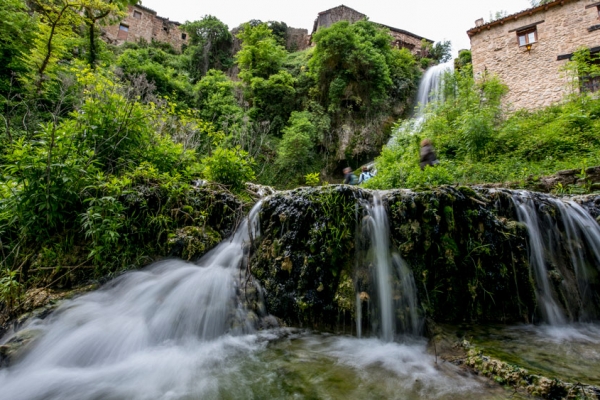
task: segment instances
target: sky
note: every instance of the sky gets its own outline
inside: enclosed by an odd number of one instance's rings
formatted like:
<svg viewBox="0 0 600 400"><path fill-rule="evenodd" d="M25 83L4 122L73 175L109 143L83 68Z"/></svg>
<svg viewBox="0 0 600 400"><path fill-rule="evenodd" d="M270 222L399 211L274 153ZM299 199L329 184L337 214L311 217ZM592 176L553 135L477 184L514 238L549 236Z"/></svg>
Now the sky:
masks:
<svg viewBox="0 0 600 400"><path fill-rule="evenodd" d="M499 11L506 11L510 14L529 8L530 4L529 0L357 0L304 0L298 1L276 0L143 0L141 4L156 11L161 16L180 22L199 20L206 14L215 16L228 25L230 29L252 19L282 21L291 27L308 29L310 33L318 13L343 4L367 15L371 21L406 30L434 41L451 40L455 56L460 49L470 48L469 38L465 31L475 26L475 20L482 17L487 21L491 15Z"/></svg>

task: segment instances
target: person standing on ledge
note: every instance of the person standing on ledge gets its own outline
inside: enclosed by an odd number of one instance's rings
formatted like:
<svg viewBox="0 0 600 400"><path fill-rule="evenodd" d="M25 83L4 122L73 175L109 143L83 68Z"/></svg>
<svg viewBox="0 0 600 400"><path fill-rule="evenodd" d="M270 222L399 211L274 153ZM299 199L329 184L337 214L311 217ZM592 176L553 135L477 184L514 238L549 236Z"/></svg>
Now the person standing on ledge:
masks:
<svg viewBox="0 0 600 400"><path fill-rule="evenodd" d="M373 177L372 173L369 170L367 166L363 166L362 168L362 172L360 175L359 179L358 184L361 184L365 182L371 178L372 177Z"/></svg>
<svg viewBox="0 0 600 400"><path fill-rule="evenodd" d="M430 139L425 139L421 141L420 147L421 145L420 154L420 167L423 171L427 165L432 166L439 164L439 160L438 160L433 147Z"/></svg>
<svg viewBox="0 0 600 400"><path fill-rule="evenodd" d="M345 176L343 184L356 185L358 181L358 179L356 175L355 175L350 167L346 167L343 171Z"/></svg>

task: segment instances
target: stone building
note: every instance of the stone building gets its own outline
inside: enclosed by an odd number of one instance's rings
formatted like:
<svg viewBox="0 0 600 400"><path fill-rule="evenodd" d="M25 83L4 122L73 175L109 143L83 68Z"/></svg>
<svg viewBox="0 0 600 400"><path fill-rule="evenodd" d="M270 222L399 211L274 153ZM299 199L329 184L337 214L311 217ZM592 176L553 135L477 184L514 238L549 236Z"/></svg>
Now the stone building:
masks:
<svg viewBox="0 0 600 400"><path fill-rule="evenodd" d="M183 44L187 43L188 38L186 33L180 29L180 23L158 16L156 12L140 5L128 6L128 14L120 23L103 28L103 37L110 43L119 45L125 42L135 42L143 39L148 42L155 41L170 43L176 50L181 51Z"/></svg>
<svg viewBox="0 0 600 400"><path fill-rule="evenodd" d="M538 109L560 101L569 90L568 81L562 67L578 48L584 46L600 52L600 2L596 0L556 0L488 23L483 23L482 19L476 21L476 26L467 32L470 38L474 72L477 76L486 72L498 75L508 87L507 103L514 109Z"/></svg>
<svg viewBox="0 0 600 400"><path fill-rule="evenodd" d="M316 33L319 29L328 27L340 21L346 21L353 23L366 19L366 15L346 6L342 5L319 13L314 23L312 34ZM421 49L421 45L422 39L432 44L434 42L430 40L401 29L379 24L380 26L389 29L393 45L398 48L406 48L416 55L420 55Z"/></svg>

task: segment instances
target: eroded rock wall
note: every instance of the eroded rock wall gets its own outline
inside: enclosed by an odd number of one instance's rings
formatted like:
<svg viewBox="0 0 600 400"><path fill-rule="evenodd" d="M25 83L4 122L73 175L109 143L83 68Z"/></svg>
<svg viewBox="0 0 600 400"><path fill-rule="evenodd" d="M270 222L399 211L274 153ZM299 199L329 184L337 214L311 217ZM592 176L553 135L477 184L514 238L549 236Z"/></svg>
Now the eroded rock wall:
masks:
<svg viewBox="0 0 600 400"><path fill-rule="evenodd" d="M382 196L388 211L393 246L412 269L418 292L418 298L422 314L440 321L528 321L536 311L535 289L529 275L525 228L515 221L509 202L509 196L501 192L475 191L469 188L445 187L419 193L402 190L384 192ZM333 329L354 324L357 296L361 302L368 302L373 296L373 285L365 282L374 266L367 264L357 265L357 254L370 251L362 245L360 223L363 216L360 201L370 201L371 192L348 186L331 186L317 189L303 189L279 193L266 200L261 213L262 240L250 263L251 272L263 287L268 311L288 324ZM506 210L505 216L496 211L499 207Z"/></svg>

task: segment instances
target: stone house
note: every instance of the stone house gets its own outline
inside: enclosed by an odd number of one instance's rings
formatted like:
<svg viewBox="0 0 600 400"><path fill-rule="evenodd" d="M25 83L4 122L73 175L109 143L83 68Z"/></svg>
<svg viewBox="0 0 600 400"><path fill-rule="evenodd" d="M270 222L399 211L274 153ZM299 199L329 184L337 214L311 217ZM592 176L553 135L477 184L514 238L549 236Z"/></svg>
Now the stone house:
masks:
<svg viewBox="0 0 600 400"><path fill-rule="evenodd" d="M342 5L319 13L314 23L312 34L316 33L319 29L328 27L340 21L346 21L353 23L366 19L366 15L346 6ZM421 44L422 40L433 44L433 41L414 34L410 32L400 29L381 24L377 24L383 27L389 29L393 45L398 48L406 48L416 55L420 55L421 49Z"/></svg>
<svg viewBox="0 0 600 400"><path fill-rule="evenodd" d="M135 42L143 39L148 42L155 41L170 43L177 51L181 51L183 45L187 43L188 39L187 34L180 29L181 24L159 16L155 11L140 5L128 6L128 14L120 23L103 28L102 36L108 42L114 44L119 45L125 42Z"/></svg>
<svg viewBox="0 0 600 400"><path fill-rule="evenodd" d="M556 0L485 24L482 19L476 21L476 26L467 32L470 38L474 73L480 75L486 72L498 75L508 87L507 104L513 109L538 109L560 101L569 90L569 82L563 67L577 49L585 45L594 52L600 51L600 2L596 0Z"/></svg>

